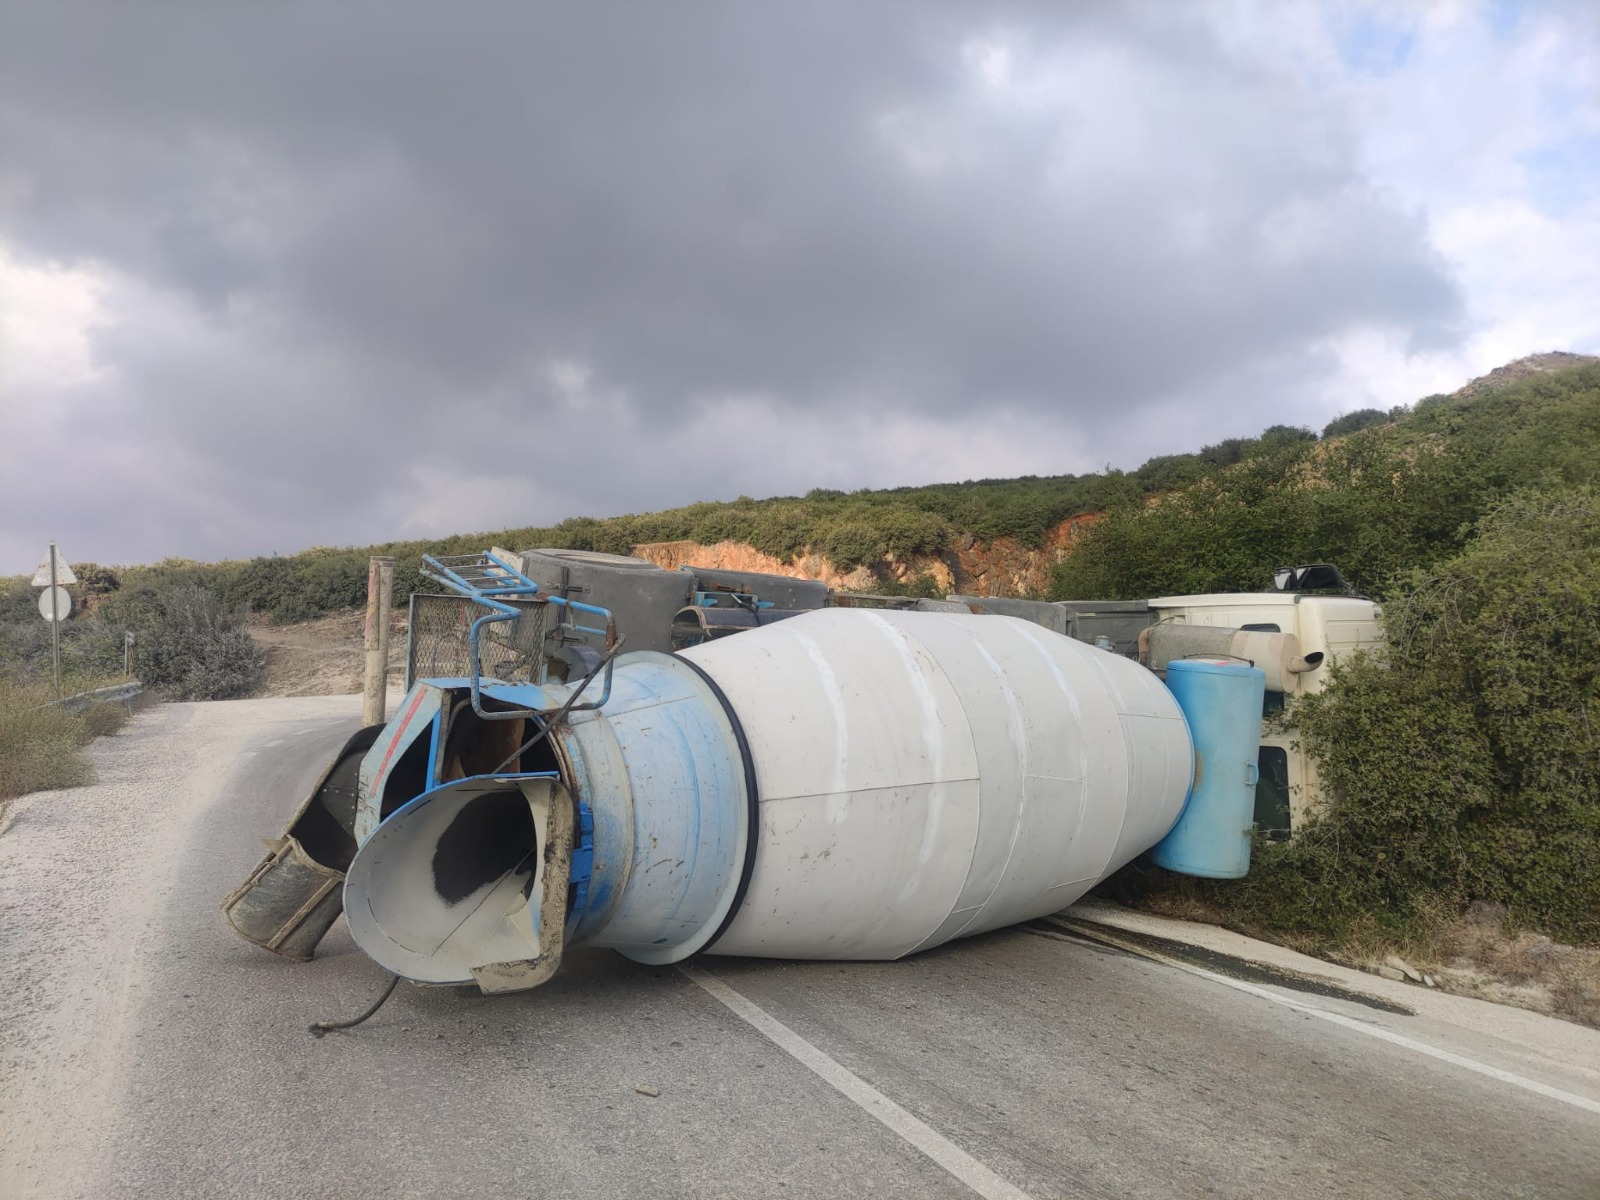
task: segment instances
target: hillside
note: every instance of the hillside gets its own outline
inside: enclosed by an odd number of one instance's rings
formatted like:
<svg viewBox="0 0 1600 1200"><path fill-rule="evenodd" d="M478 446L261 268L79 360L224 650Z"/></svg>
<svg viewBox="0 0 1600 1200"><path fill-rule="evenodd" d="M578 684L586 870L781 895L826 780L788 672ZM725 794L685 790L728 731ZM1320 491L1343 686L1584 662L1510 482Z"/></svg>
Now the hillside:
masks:
<svg viewBox="0 0 1600 1200"><path fill-rule="evenodd" d="M1600 476L1600 358L1541 355L1499 368L1452 394L1426 397L1412 408L1317 442L1261 447L1232 468L1155 498L1124 492L1055 572L1054 596L1124 598L1159 594L1260 588L1276 564L1322 560L1336 562L1357 588L1375 596L1388 596L1400 577L1455 555L1493 504L1524 489L1594 483Z"/></svg>
<svg viewBox="0 0 1600 1200"><path fill-rule="evenodd" d="M350 548L315 548L292 555L211 564L178 560L116 569L75 563L90 611L113 595L179 583L199 585L223 605L283 624L304 621L363 604L368 556L387 553L397 559L396 596L420 589L419 555L471 552L490 544L565 547L640 554L664 565L734 566L819 578L849 590L1109 598L1216 589L1259 588L1279 563L1328 559L1339 563L1356 587L1380 595L1395 572L1449 554L1494 498L1543 479L1589 480L1600 460L1600 358L1546 353L1505 365L1451 394L1427 397L1413 407L1352 412L1316 431L1276 425L1253 439L1229 439L1191 453L1156 457L1131 472L991 479L847 493L820 488L802 496L700 503L669 510ZM44 641L25 577L0 581L0 624L6 625L0 668L36 660Z"/></svg>
<svg viewBox="0 0 1600 1200"><path fill-rule="evenodd" d="M1472 380L1452 394L1452 399L1471 399L1511 384L1553 372L1559 372L1571 368L1600 362L1600 358L1560 351L1530 355L1493 369L1484 375Z"/></svg>

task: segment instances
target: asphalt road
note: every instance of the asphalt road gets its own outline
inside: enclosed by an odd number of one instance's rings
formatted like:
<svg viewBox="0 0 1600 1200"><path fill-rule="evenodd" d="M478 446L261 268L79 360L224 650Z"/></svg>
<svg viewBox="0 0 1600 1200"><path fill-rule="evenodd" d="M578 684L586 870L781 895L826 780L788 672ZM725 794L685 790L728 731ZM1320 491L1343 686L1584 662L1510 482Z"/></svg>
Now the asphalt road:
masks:
<svg viewBox="0 0 1600 1200"><path fill-rule="evenodd" d="M1473 1001L1425 994L1415 1017L1269 984L1236 986L1158 961L1078 940L1058 926L999 932L892 964L816 964L703 958L703 984L680 970L639 967L606 952L572 951L556 981L536 993L503 997L404 987L368 1025L313 1039L309 1021L359 1012L385 981L337 924L315 963L289 965L231 936L217 911L356 720L354 697L158 707L101 747L99 785L19 801L0 835L0 1189L5 1197L967 1197L980 1193L1034 1197L1600 1197L1600 1033ZM1421 992L1371 980L1387 996Z"/></svg>

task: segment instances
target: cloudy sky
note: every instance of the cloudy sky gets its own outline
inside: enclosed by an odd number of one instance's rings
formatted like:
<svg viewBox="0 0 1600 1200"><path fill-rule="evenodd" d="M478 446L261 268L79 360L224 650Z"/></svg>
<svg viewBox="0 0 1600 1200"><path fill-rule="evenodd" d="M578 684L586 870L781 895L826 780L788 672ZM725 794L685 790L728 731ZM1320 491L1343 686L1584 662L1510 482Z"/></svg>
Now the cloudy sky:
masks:
<svg viewBox="0 0 1600 1200"><path fill-rule="evenodd" d="M1534 350L1600 351L1600 7L1592 3L1218 3L740 2L439 4L0 0L0 574L29 570L51 536L75 562L231 557L654 509L694 500L1119 467L1282 422L1320 427L1342 411L1411 402Z"/></svg>

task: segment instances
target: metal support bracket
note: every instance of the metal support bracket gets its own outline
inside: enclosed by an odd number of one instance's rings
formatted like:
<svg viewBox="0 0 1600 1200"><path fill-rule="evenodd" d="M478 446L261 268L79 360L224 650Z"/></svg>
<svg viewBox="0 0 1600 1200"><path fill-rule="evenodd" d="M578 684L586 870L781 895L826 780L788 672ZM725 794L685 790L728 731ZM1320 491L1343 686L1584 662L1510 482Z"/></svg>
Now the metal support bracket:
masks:
<svg viewBox="0 0 1600 1200"><path fill-rule="evenodd" d="M538 953L534 958L478 965L470 970L483 993L495 994L527 990L547 982L558 969L564 952L568 894L572 873L575 823L573 798L565 789L551 782L545 801L529 800L535 808L544 807L543 854L540 888L541 894L536 926Z"/></svg>

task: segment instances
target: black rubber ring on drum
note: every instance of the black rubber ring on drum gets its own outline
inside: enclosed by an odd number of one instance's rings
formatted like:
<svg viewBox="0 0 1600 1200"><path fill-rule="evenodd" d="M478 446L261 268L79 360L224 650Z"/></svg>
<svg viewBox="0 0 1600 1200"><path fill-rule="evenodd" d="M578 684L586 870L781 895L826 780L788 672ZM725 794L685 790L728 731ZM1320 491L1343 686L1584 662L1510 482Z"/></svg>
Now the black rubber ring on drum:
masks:
<svg viewBox="0 0 1600 1200"><path fill-rule="evenodd" d="M735 711L727 697L715 680L692 660L675 655L693 670L705 683L720 703L733 731L743 764L748 810L748 833L743 865L731 906L716 931L699 952L709 950L726 931L739 913L752 877L757 855L760 820L758 787L753 759L744 730Z"/></svg>

